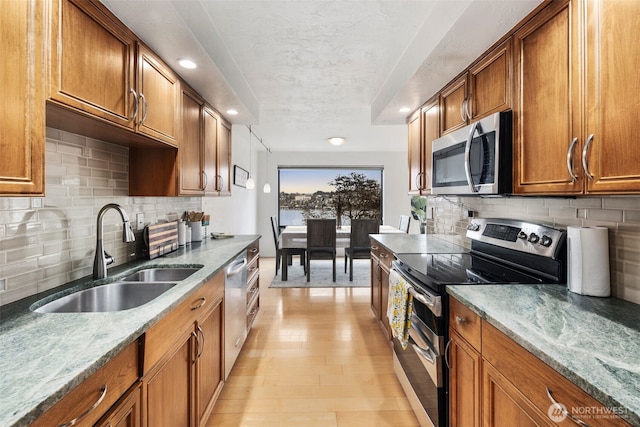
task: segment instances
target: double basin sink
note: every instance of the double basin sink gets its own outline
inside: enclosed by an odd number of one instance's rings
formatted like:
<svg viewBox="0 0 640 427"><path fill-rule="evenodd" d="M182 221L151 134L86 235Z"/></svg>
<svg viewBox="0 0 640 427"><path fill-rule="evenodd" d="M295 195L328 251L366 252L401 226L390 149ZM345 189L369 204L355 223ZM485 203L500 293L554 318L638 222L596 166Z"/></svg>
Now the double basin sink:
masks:
<svg viewBox="0 0 640 427"><path fill-rule="evenodd" d="M182 267L178 268L150 268L137 271L115 282L101 285L78 291L52 301L32 310L38 313L69 313L92 312L110 312L128 310L148 303L173 287L178 283L196 272L199 268Z"/></svg>

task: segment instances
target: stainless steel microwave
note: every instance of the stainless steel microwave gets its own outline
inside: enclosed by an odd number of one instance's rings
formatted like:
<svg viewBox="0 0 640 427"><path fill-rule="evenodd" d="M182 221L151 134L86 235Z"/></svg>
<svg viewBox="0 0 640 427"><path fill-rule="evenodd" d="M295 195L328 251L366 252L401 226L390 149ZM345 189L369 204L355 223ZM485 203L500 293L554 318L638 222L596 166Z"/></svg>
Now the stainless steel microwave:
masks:
<svg viewBox="0 0 640 427"><path fill-rule="evenodd" d="M506 111L493 114L460 129L443 136L433 141L432 146L432 194L441 195L492 195L507 194L512 192L512 111Z"/></svg>

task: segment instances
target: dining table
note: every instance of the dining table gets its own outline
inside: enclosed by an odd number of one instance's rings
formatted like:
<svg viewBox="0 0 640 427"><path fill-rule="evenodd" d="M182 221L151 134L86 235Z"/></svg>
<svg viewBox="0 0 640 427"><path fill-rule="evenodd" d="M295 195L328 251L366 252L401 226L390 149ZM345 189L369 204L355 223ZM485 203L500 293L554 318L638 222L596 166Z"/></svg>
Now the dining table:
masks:
<svg viewBox="0 0 640 427"><path fill-rule="evenodd" d="M282 263L281 281L287 281L288 279L288 249L295 248L307 248L307 226L293 225L287 226L282 230L279 240L279 245L282 255ZM350 239L350 226L342 226L336 228L336 248L342 248L349 247ZM405 234L405 232L395 227L388 225L381 225L379 229L379 234L390 233L398 233Z"/></svg>

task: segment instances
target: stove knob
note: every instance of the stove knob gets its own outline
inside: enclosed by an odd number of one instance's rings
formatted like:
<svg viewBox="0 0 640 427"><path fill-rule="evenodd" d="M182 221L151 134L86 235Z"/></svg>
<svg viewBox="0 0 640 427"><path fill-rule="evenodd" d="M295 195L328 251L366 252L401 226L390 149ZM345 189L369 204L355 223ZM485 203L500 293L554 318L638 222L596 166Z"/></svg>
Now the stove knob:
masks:
<svg viewBox="0 0 640 427"><path fill-rule="evenodd" d="M467 230L474 231L478 231L480 229L480 225L476 223L472 222L467 226Z"/></svg>
<svg viewBox="0 0 640 427"><path fill-rule="evenodd" d="M527 235L524 231L520 231L518 234L518 238L524 240L526 240L528 236Z"/></svg>
<svg viewBox="0 0 640 427"><path fill-rule="evenodd" d="M547 247L551 246L552 242L552 238L546 235L543 235L540 242L541 245Z"/></svg>
<svg viewBox="0 0 640 427"><path fill-rule="evenodd" d="M540 238L537 234L533 233L531 233L528 239L529 242L533 243L537 243L540 239Z"/></svg>

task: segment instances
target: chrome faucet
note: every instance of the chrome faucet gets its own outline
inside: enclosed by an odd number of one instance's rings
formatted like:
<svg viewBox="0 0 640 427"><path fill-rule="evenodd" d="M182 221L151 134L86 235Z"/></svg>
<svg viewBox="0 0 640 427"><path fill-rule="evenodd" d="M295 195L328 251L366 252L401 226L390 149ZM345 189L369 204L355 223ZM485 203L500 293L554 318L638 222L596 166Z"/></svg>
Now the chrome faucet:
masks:
<svg viewBox="0 0 640 427"><path fill-rule="evenodd" d="M127 243L135 241L135 236L127 215L122 206L114 203L110 203L101 208L97 217L97 238L93 269L93 279L99 279L107 277L107 265L114 263L114 258L105 251L103 247L103 217L107 210L114 209L119 212L123 222L123 242Z"/></svg>

